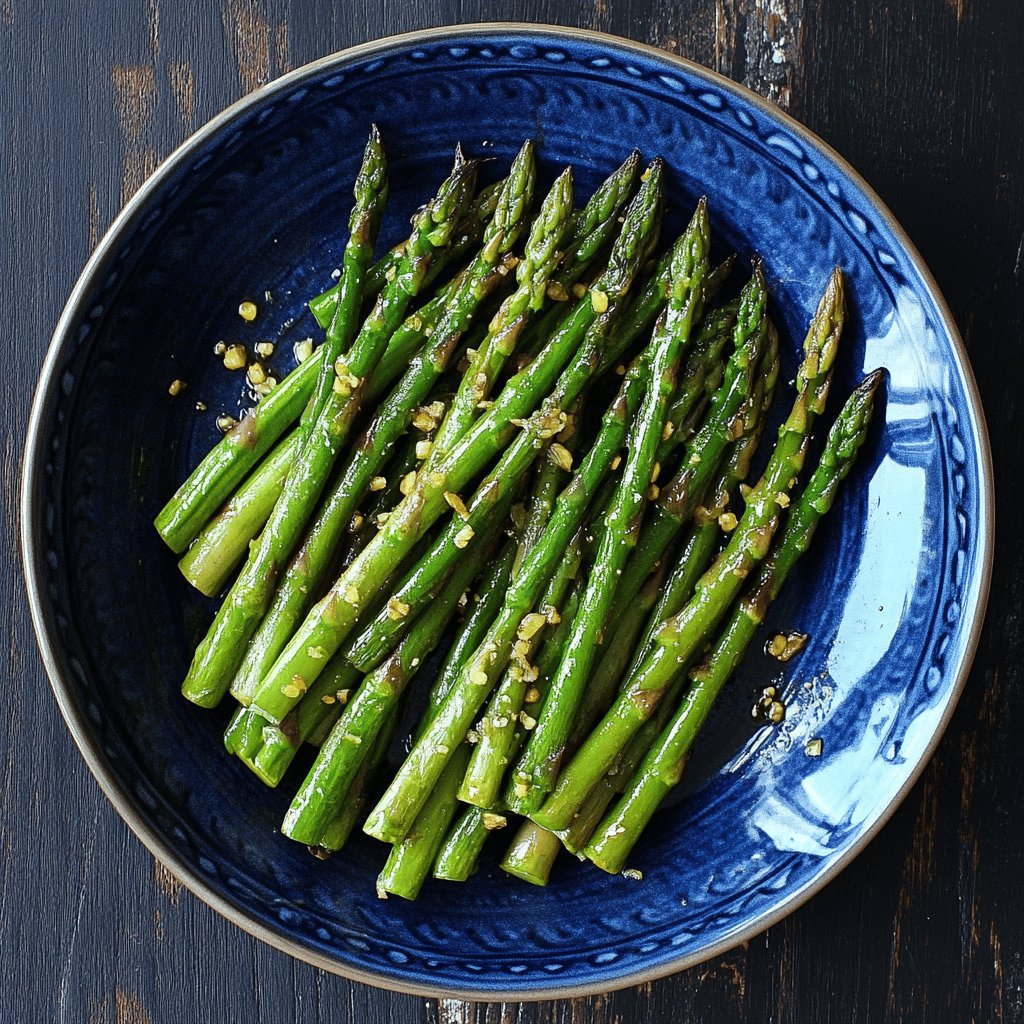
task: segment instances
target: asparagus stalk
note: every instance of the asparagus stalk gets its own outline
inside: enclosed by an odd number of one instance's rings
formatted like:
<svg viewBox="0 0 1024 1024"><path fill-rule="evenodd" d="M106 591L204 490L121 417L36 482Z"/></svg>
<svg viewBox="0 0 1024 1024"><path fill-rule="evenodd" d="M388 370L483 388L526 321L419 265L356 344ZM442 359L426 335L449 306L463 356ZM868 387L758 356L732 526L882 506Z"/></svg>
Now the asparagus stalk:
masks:
<svg viewBox="0 0 1024 1024"><path fill-rule="evenodd" d="M756 389L753 371L760 357L763 339L761 329L764 313L763 282L757 273L746 290L747 306L743 309L744 319L737 322L735 333L736 346L728 365L725 382L718 392L707 423L688 445L683 464L698 467L716 465L724 444L723 437L731 434L733 421L747 399L746 387ZM593 682L587 688L570 746L578 745L599 716L608 708L630 651L628 643L613 646L596 670ZM648 574L641 585L639 598L634 592L628 602L616 600L617 617L621 620L636 614L638 602L648 611L653 604L659 576ZM527 786L516 786L515 781L505 789L505 803L510 809L522 811L521 802L528 792ZM706 485L699 481L691 490L690 501L694 504ZM671 536L662 547L662 553L671 541ZM627 374L625 384L629 384L632 373ZM636 632L642 627L642 622L636 622ZM686 437L686 428L680 428L680 433ZM716 352L705 350L713 359ZM650 568L657 569L656 559ZM641 535L641 544L646 534L645 530Z"/></svg>
<svg viewBox="0 0 1024 1024"><path fill-rule="evenodd" d="M324 352L321 347L296 368L219 442L175 493L154 522L165 542L177 553L184 552L216 510L227 501L242 480L305 409L315 387ZM399 376L422 342L425 329L433 329L444 308L444 302L456 282L450 284L420 310L411 324L403 325L390 340L378 366L365 383L364 402L380 395ZM493 213L502 181L483 191L473 205L476 226L472 232L459 235L446 253L460 256L480 240L484 225ZM394 268L407 245L396 247L378 273L369 272L365 290L367 295L375 295L386 285L385 272ZM331 324L339 285L329 291L331 298L318 319L325 329ZM427 270L424 284L429 284L433 277L434 263Z"/></svg>
<svg viewBox="0 0 1024 1024"><path fill-rule="evenodd" d="M833 274L804 341L804 358L797 375L797 393L791 412L779 430L778 440L761 480L749 494L746 509L727 546L698 584L694 597L680 613L664 623L656 635L654 645L627 682L613 706L562 773L548 801L532 817L539 824L554 831L566 828L590 791L645 720L651 716L681 667L691 660L724 615L749 572L765 557L783 508L789 505L789 493L802 467L813 422L825 404L844 317L843 286L838 268Z"/></svg>
<svg viewBox="0 0 1024 1024"><path fill-rule="evenodd" d="M707 489L718 474L725 451L738 427L743 409L748 407L756 386L755 375L768 340L767 297L763 273L759 265L755 265L753 275L742 291L733 334L733 351L726 365L722 384L715 393L705 422L686 446L679 471L661 491L659 499L650 510L637 545L621 577L616 597L617 612L631 603L650 574L689 520Z"/></svg>
<svg viewBox="0 0 1024 1024"><path fill-rule="evenodd" d="M436 854L433 869L434 877L445 881L466 881L475 872L479 856L490 832L484 818L487 810L469 805L462 810L455 823L446 834L440 847Z"/></svg>
<svg viewBox="0 0 1024 1024"><path fill-rule="evenodd" d="M462 794L477 792L476 765L489 757L503 758L506 765L510 760L509 751L516 735L521 732L520 713L536 672L531 666L534 653L545 637L547 622L539 618L533 621L528 636L517 645L518 653L491 698L476 732L475 743L460 791L460 799L468 799ZM571 458L573 443L577 436L574 428L569 426L558 437L566 443L561 449L548 450L548 455L538 467L528 509L524 511L520 542L517 547L510 578L514 580L520 573L524 559L540 538L552 514L558 494L564 486L568 470L560 459ZM541 616L556 617L572 581L578 572L581 550L574 546L553 577L542 602ZM468 801L489 809L497 800L496 786L491 792L477 794L481 799Z"/></svg>
<svg viewBox="0 0 1024 1024"><path fill-rule="evenodd" d="M606 793L600 784L592 792L569 828L556 834L544 829L528 818L524 820L499 864L503 870L531 884L546 885L555 862L563 847L575 853L584 846L614 795L613 791ZM587 688L569 743L569 750L575 749L611 703L618 682L629 661L636 640L643 628L645 619L657 600L664 574L657 569L645 584L636 600L627 608ZM472 850L472 837L464 818L460 832L451 836L443 849L452 848L450 854L453 870L460 869ZM521 813L513 783L505 794L508 809Z"/></svg>
<svg viewBox="0 0 1024 1024"><path fill-rule="evenodd" d="M280 724L270 723L254 709L243 704L232 719L225 734L225 746L234 753L266 784L273 787L279 783L304 742L320 746L339 715L349 695L364 676L346 661L343 651L338 651L332 658L314 684ZM387 506L387 489L376 493L378 500L369 507L368 515L377 507ZM362 526L352 541L357 550L369 528ZM370 607L367 614L376 611L376 607Z"/></svg>
<svg viewBox="0 0 1024 1024"><path fill-rule="evenodd" d="M385 720L366 758L363 762L351 784L345 801L335 817L328 822L318 844L309 848L318 858L335 853L342 849L361 818L365 805L368 791L380 765L385 759L398 723L399 715L393 712Z"/></svg>
<svg viewBox="0 0 1024 1024"><path fill-rule="evenodd" d="M453 756L404 841L394 845L378 882L378 895L393 893L414 899L430 871L458 805L456 791L465 770L470 749L464 744ZM475 607L463 623L428 698L428 703L416 731L417 736L430 720L457 675L463 661L479 643L502 603L517 545L510 542L482 584ZM487 830L481 817L481 829Z"/></svg>
<svg viewBox="0 0 1024 1024"><path fill-rule="evenodd" d="M724 351L733 334L739 303L729 303L724 306L709 310L705 313L681 374L681 383L670 405L666 418L666 426L655 458L659 465L664 465L674 452L689 439L685 430L680 429L703 398L711 401L722 383L724 368Z"/></svg>
<svg viewBox="0 0 1024 1024"><path fill-rule="evenodd" d="M571 298L575 286L588 271L592 270L596 260L617 233L619 226L618 218L635 189L640 162L640 153L634 151L599 187L585 206L574 214L564 258L548 287L548 297L554 300L554 304L529 327L524 342L525 352L531 352L558 328L566 314L566 308L563 304ZM580 285L576 292L585 292L585 287Z"/></svg>
<svg viewBox="0 0 1024 1024"><path fill-rule="evenodd" d="M695 524L649 618L648 625L634 655L631 670L636 668L662 622L681 611L691 598L697 581L710 564L724 529L737 517L728 511L738 488L748 477L751 463L757 451L769 409L772 402L779 369L777 336L774 327L770 327L768 348L763 361L763 372L758 381L748 415L743 419L740 436L734 441L720 480L712 492L710 501L706 499L694 514ZM733 520L722 518L731 515Z"/></svg>
<svg viewBox="0 0 1024 1024"><path fill-rule="evenodd" d="M685 242L672 266L670 302L652 341L647 392L631 430L623 475L605 516L600 543L577 618L536 727L513 774L519 805L529 811L536 810L552 787L576 713L597 654L596 644L610 627L608 619L619 577L629 552L635 546L669 402L675 388L679 358L686 347L701 298L701 285L707 269L710 242L706 203L702 199L687 230ZM500 783L503 766L491 768Z"/></svg>
<svg viewBox="0 0 1024 1024"><path fill-rule="evenodd" d="M579 275L586 272L603 249L613 241L619 226L618 218L635 190L640 163L640 154L635 149L626 159L597 189L583 208L574 213L570 228L570 239L565 252L565 257L553 279L554 290L566 290L579 279Z"/></svg>
<svg viewBox="0 0 1024 1024"><path fill-rule="evenodd" d="M451 265L480 244L486 227L494 214L500 193L505 184L505 179L482 189L466 210L447 245L432 262L425 276L424 287L428 287ZM366 296L375 296L387 287L389 273L396 272L407 249L407 243L403 241L391 249L367 271L365 288ZM336 306L340 285L336 285L309 301L308 306L322 329L329 327Z"/></svg>
<svg viewBox="0 0 1024 1024"><path fill-rule="evenodd" d="M528 819L522 822L508 849L500 862L500 867L508 873L532 884L543 886L547 884L551 868L562 849L562 842L558 836L538 826Z"/></svg>
<svg viewBox="0 0 1024 1024"><path fill-rule="evenodd" d="M203 527L195 541L179 562L179 569L188 581L203 594L212 597L218 594L268 519L279 496L300 441L298 431L280 442L212 519Z"/></svg>
<svg viewBox="0 0 1024 1024"><path fill-rule="evenodd" d="M340 655L336 655L305 696L280 725L270 723L251 708L239 707L225 735L225 746L235 754L268 786L277 787L302 745L310 740L326 719L336 720L349 696L362 680L362 674L346 662Z"/></svg>
<svg viewBox="0 0 1024 1024"><path fill-rule="evenodd" d="M546 285L561 257L561 250L571 222L573 194L572 171L567 168L556 181L544 201L532 227L522 260L516 269L517 290L504 301L490 323L486 337L474 354L443 422L433 442L431 454L424 467L427 472L433 471L443 456L477 419L479 405L488 398L491 388L517 344L522 331L544 302Z"/></svg>
<svg viewBox="0 0 1024 1024"><path fill-rule="evenodd" d="M468 747L464 744L455 752L404 839L393 846L383 869L378 877L376 886L378 896L384 898L390 893L412 901L418 896L424 881L429 875L437 853L445 838L445 833L458 805L457 790L469 757Z"/></svg>
<svg viewBox="0 0 1024 1024"><path fill-rule="evenodd" d="M345 356L328 364L334 350L341 352L354 331L361 293L361 282L372 245L384 190L382 173L370 178L371 166L358 182L340 298L327 343L331 350L325 358L309 430L290 471L281 496L249 560L219 610L208 633L196 653L181 691L189 699L203 706L215 706L233 680L245 654L246 646L273 598L276 581L314 508L362 402L362 381L374 367L412 297L418 292L432 253L445 244L454 219L465 206L476 170L471 164L460 168L442 185L436 197L416 217L403 264L376 303Z"/></svg>
<svg viewBox="0 0 1024 1024"><path fill-rule="evenodd" d="M322 745L351 694L365 675L348 662L343 649L335 654L310 688L279 724L270 723L252 707L243 708L245 715L236 714L225 736L225 744L266 784L273 787L279 783L304 742L318 746ZM384 598L379 597L366 614L371 615Z"/></svg>
<svg viewBox="0 0 1024 1024"><path fill-rule="evenodd" d="M491 545L482 542L468 554L434 603L418 621L391 658L364 679L321 748L312 768L288 809L281 832L297 841L316 845L327 823L338 813L357 772L385 719L395 711L408 683L422 662L439 642L460 598L490 553Z"/></svg>
<svg viewBox="0 0 1024 1024"><path fill-rule="evenodd" d="M627 212L622 230L601 283L603 299L581 303L570 324L553 337L526 371L511 378L493 407L479 419L432 473L423 476L377 535L309 614L261 683L253 702L271 721L279 721L297 699L291 693L298 688L295 679L307 688L322 668L322 662L308 654L311 650L331 655L348 634L368 598L384 587L403 557L446 508L445 493L457 493L507 444L517 428L514 421L529 415L565 368L560 398L563 404L571 403L589 379L596 359L575 359L585 349L589 327L599 315L593 304L610 303L604 318L616 310L657 237L661 199L661 174L656 166Z"/></svg>
<svg viewBox="0 0 1024 1024"><path fill-rule="evenodd" d="M324 358L324 349L322 345L282 380L280 384L257 404L254 410L241 419L204 458L161 510L154 522L160 537L178 555L186 550L212 515L227 501L250 471L264 456L287 429L300 417L312 396Z"/></svg>
<svg viewBox="0 0 1024 1024"><path fill-rule="evenodd" d="M448 834L437 855L434 870L435 878L453 881L465 881L473 872L487 838L498 824L504 822L503 808L498 804L490 808L468 806ZM525 714L536 719L547 686L560 660L561 652L578 609L581 581L577 578L562 608L561 619L552 632L546 635L536 660L536 667L539 672L535 694L530 694L524 708ZM515 735L510 757L514 757L526 735L525 728Z"/></svg>
<svg viewBox="0 0 1024 1024"><path fill-rule="evenodd" d="M539 676L539 669L530 662L542 639L545 627L552 618L558 615L570 585L578 570L583 539L578 537L571 545L547 586L537 611L520 625L510 664L492 695L484 714L475 727L476 739L458 794L460 800L487 810L498 802L502 780L513 755L518 735L536 720L529 716L520 717L528 691Z"/></svg>
<svg viewBox="0 0 1024 1024"><path fill-rule="evenodd" d="M559 493L566 483L567 470L564 465L564 456L559 449L554 449L554 455L549 443L547 452L538 465L533 486L529 498L529 507L524 510L525 518L522 529L522 536L513 566L513 577L518 574L526 554L533 548L547 524ZM558 442L572 456L572 449L562 442L576 438L575 423L575 414L570 414L570 423L558 436Z"/></svg>
<svg viewBox="0 0 1024 1024"><path fill-rule="evenodd" d="M748 592L738 603L706 661L689 672L693 685L633 778L621 800L601 824L585 850L586 856L605 871L619 872L640 835L669 790L678 783L687 755L717 696L739 662L796 561L807 550L819 521L831 508L841 481L847 476L866 437L873 413L874 397L884 374L876 370L853 392L830 431L821 459L798 501L793 506L787 524Z"/></svg>
<svg viewBox="0 0 1024 1024"><path fill-rule="evenodd" d="M249 713L245 707L239 706L235 711L224 734L223 740L227 751L234 754L253 753L259 749L263 742L263 728L266 723L261 717Z"/></svg>
<svg viewBox="0 0 1024 1024"><path fill-rule="evenodd" d="M535 174L532 144L526 144L514 164L485 233L483 248L445 303L445 309L431 336L429 344L416 356L391 394L377 411L352 452L338 482L333 487L318 518L288 568L232 683L232 693L243 702L251 699L265 673L271 668L325 583L331 567L330 556L368 486L380 470L390 450L448 365L479 304L507 272L507 255L522 231L524 213L531 200ZM557 236L571 213L571 193L557 193L562 200L545 225ZM531 238L534 248L528 248L528 259L548 238L547 232L540 232L540 238ZM424 411L419 414L432 423L431 415Z"/></svg>
<svg viewBox="0 0 1024 1024"><path fill-rule="evenodd" d="M427 705L421 720L421 726L432 718L457 676L462 665L480 643L500 610L510 578L517 547L514 542L509 542L504 547L480 585L472 609L466 617L458 630L429 695Z"/></svg>

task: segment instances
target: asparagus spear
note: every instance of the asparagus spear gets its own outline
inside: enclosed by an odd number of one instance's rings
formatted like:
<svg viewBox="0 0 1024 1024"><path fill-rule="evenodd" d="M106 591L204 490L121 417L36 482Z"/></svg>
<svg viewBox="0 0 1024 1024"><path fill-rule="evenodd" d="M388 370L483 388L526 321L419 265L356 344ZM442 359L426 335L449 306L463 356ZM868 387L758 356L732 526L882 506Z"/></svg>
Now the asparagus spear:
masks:
<svg viewBox="0 0 1024 1024"><path fill-rule="evenodd" d="M280 725L270 723L250 707L239 706L225 734L225 746L234 753L268 786L277 787L304 742L308 742L327 717L336 720L350 694L359 684L363 675L340 656L336 655L305 696Z"/></svg>
<svg viewBox="0 0 1024 1024"><path fill-rule="evenodd" d="M485 809L473 806L463 808L456 821L444 837L435 857L433 872L435 878L448 881L466 881L475 871L480 853L490 832L484 819Z"/></svg>
<svg viewBox="0 0 1024 1024"><path fill-rule="evenodd" d="M684 465L709 467L717 464L724 436L731 435L733 421L745 402L744 386L758 388L752 373L759 360L762 348L761 328L764 312L763 283L757 272L745 292L746 305L742 307L743 320L737 322L734 338L736 343L724 384L719 390L708 421L687 448ZM585 694L570 747L578 745L597 719L607 708L630 654L632 639L615 642L603 658ZM658 572L646 576L639 593L626 602L616 601L617 615L621 621L628 621L640 607L650 611L660 584ZM722 348L709 337L694 353L688 364L690 373L703 375L710 381L717 379L711 367L700 362L704 359L716 360ZM527 788L513 783L506 788L505 803L511 810L520 810ZM699 480L690 490L692 506L696 504L697 495L703 492L704 486ZM685 439L688 430L677 427L677 433ZM642 621L636 621L634 627L637 633L642 627ZM683 407L674 401L677 416ZM669 537L661 551L672 541Z"/></svg>
<svg viewBox="0 0 1024 1024"><path fill-rule="evenodd" d="M619 227L618 218L635 190L640 163L640 154L635 149L618 168L599 186L585 206L574 214L570 228L570 239L565 251L565 257L553 279L553 290L567 291L592 264L599 254L614 238Z"/></svg>
<svg viewBox="0 0 1024 1024"><path fill-rule="evenodd" d="M259 461L302 412L312 394L324 353L322 347L294 370L208 454L162 510L155 523L166 543L176 552L184 552L206 522L231 495L252 467ZM413 321L396 331L373 374L364 383L364 403L376 398L400 375L422 342L425 329L433 330L442 312L455 281L419 310ZM440 260L427 269L424 286L432 282L435 270L447 265L481 241L484 227L494 211L503 181L481 191ZM374 296L387 285L385 274L396 267L408 244L401 243L367 273L365 293ZM318 305L317 318L325 330L332 319L340 284L324 294L330 299Z"/></svg>
<svg viewBox="0 0 1024 1024"><path fill-rule="evenodd" d="M253 708L244 706L237 711L225 733L225 747L239 757L263 782L272 787L279 783L302 745L307 742L320 746L339 715L349 696L364 676L346 661L343 650L335 654L313 685L280 724L270 723ZM387 488L375 493L378 499L368 507L368 516L380 507L388 507ZM357 551L369 528L362 526L352 541ZM376 612L376 606L370 606L366 615ZM404 463L405 453L399 459Z"/></svg>
<svg viewBox="0 0 1024 1024"><path fill-rule="evenodd" d="M705 313L681 374L681 382L668 410L664 432L655 460L663 466L674 452L689 439L685 430L680 429L702 399L712 400L721 385L724 371L724 351L733 334L739 303L731 302L724 306L709 310Z"/></svg>
<svg viewBox="0 0 1024 1024"><path fill-rule="evenodd" d="M524 619L517 632L511 662L493 693L484 714L475 727L477 738L458 792L459 799L487 810L498 802L502 780L514 752L517 736L525 726L536 721L530 716L520 717L528 690L539 677L539 670L530 662L543 637L543 630L553 616L558 615L571 583L577 573L581 554L582 538L578 536L570 546L547 586L536 612Z"/></svg>
<svg viewBox="0 0 1024 1024"><path fill-rule="evenodd" d="M511 574L512 567L518 546L510 541L504 547L480 585L472 608L457 632L429 696L421 722L429 721L454 682L462 665L482 640L501 607Z"/></svg>
<svg viewBox="0 0 1024 1024"><path fill-rule="evenodd" d="M726 365L723 382L714 395L707 418L696 435L688 442L678 472L661 491L659 499L650 510L637 545L621 577L615 603L617 614L631 603L648 577L690 518L719 470L724 453L738 426L741 413L748 406L755 388L755 374L768 339L768 323L765 310L767 298L763 273L756 263L752 276L742 291L733 334L733 351Z"/></svg>
<svg viewBox="0 0 1024 1024"><path fill-rule="evenodd" d="M284 378L280 384L257 404L254 410L241 419L202 460L163 508L154 521L161 538L176 554L184 552L210 518L230 497L249 472L264 456L281 436L302 414L312 396L324 357L322 346Z"/></svg>
<svg viewBox="0 0 1024 1024"><path fill-rule="evenodd" d="M460 799L467 799L464 793L476 793L478 799L468 800L488 809L498 799L497 787L491 784L488 792L479 791L475 775L477 764L492 757L509 764L509 749L517 730L521 731L520 715L526 695L536 673L531 666L534 653L545 637L547 623L544 614L557 616L572 580L577 575L581 551L575 548L567 553L562 565L553 577L542 602L541 615L533 621L527 637L521 637L517 655L493 693L476 732L476 739L464 779L460 787ZM559 493L565 484L568 471L564 460L571 459L577 435L574 427L567 427L559 436L560 449L550 449L538 467L528 509L524 509L524 517L510 579L514 580L520 574L525 557L539 540L551 516Z"/></svg>
<svg viewBox="0 0 1024 1024"><path fill-rule="evenodd" d="M601 433L608 443L597 442L570 483L559 496L555 510L537 546L526 556L518 579L511 584L499 617L459 675L459 679L442 701L436 715L412 749L364 827L372 837L393 843L403 838L421 808L430 785L436 781L456 745L462 741L506 665L524 616L533 611L568 541L579 528L592 499L618 448L622 445L630 412L618 402L605 417L605 428Z"/></svg>
<svg viewBox="0 0 1024 1024"><path fill-rule="evenodd" d="M526 144L513 166L484 237L484 247L446 301L445 310L434 329L428 345L414 358L397 386L372 418L300 549L293 558L232 683L232 693L242 701L250 700L264 675L274 663L326 581L331 565L330 556L370 482L378 473L388 453L447 366L478 305L507 272L507 255L523 229L524 212L532 196L535 173L532 144ZM535 233L521 266L530 264L548 238L548 231L558 237L571 212L571 195L560 191L555 194L560 201L545 222L547 231Z"/></svg>
<svg viewBox="0 0 1024 1024"><path fill-rule="evenodd" d="M661 201L661 175L657 165L627 211L622 231L601 281L600 298L581 304L571 322L553 338L525 372L512 377L493 406L473 426L432 473L424 475L382 529L310 613L265 677L253 701L270 720L280 720L294 702L293 691L310 684L322 668L322 662L308 653L312 650L330 655L340 646L369 597L385 586L395 568L414 543L436 520L446 506L445 493L457 493L507 444L517 428L514 421L530 414L564 368L561 402L570 404L591 376L596 360L574 358L584 349L588 328L599 315L593 304L610 303L604 318L618 308L638 269L656 241Z"/></svg>
<svg viewBox="0 0 1024 1024"><path fill-rule="evenodd" d="M527 818L522 823L500 863L500 867L510 874L532 884L543 886L547 884L551 868L562 849L562 842L557 835L538 826Z"/></svg>
<svg viewBox="0 0 1024 1024"><path fill-rule="evenodd" d="M385 865L377 879L376 887L378 896L384 898L393 893L411 901L417 897L432 867L438 850L444 840L448 825L458 806L457 790L469 757L467 745L462 744L446 767L406 836L401 842L393 845Z"/></svg>
<svg viewBox="0 0 1024 1024"><path fill-rule="evenodd" d="M740 436L734 441L721 476L711 495L694 513L695 524L649 618L648 625L638 645L631 666L631 671L637 667L662 622L681 611L691 598L697 581L710 564L720 539L724 519L737 489L748 477L751 463L757 451L769 409L772 402L779 369L777 335L773 326L769 329L769 343L748 415L743 420Z"/></svg>
<svg viewBox="0 0 1024 1024"><path fill-rule="evenodd" d="M424 288L428 287L449 267L481 243L486 226L494 215L500 193L505 184L505 179L482 189L466 210L448 243L432 262L425 275ZM407 249L407 242L403 241L391 249L367 271L365 287L366 296L375 296L387 286L389 273L396 272ZM309 301L308 306L322 329L329 327L336 306L340 285L336 285Z"/></svg>
<svg viewBox="0 0 1024 1024"><path fill-rule="evenodd" d="M338 812L326 825L317 846L309 846L310 851L319 858L338 852L345 844L361 818L367 798L367 793L378 770L387 755L399 718L397 712L388 715L375 739L368 755L355 775L343 805Z"/></svg>
<svg viewBox="0 0 1024 1024"><path fill-rule="evenodd" d="M424 467L425 474L433 472L454 443L462 437L477 417L480 404L486 400L494 383L515 347L520 335L532 316L544 304L546 284L561 258L561 250L570 222L573 192L571 170L566 169L549 192L534 223L524 256L516 271L518 288L504 302L491 322L485 339L475 351L446 416L433 441L431 453Z"/></svg>
<svg viewBox="0 0 1024 1024"><path fill-rule="evenodd" d="M304 742L320 747L342 711L347 700L365 675L346 660L347 651L343 648L335 654L310 688L279 724L270 723L252 707L239 709L225 736L225 746L233 752L266 784L273 787L279 783ZM367 609L367 615L372 615L383 600L382 595Z"/></svg>
<svg viewBox="0 0 1024 1024"><path fill-rule="evenodd" d="M561 409L569 406L591 378L605 365L612 365L652 325L664 298L665 280L648 283L640 295L614 320L606 316L598 321L542 408L512 443L495 468L480 485L468 505L466 525L475 532L493 516L503 518L512 506L512 487L528 469L543 441L558 426ZM454 525L438 539L430 555L403 580L395 592L395 597L414 609L430 600L461 551L454 542L462 526ZM352 657L357 664L369 668L393 646L395 637L403 627L381 614L352 645ZM604 340L604 329L610 329L610 339ZM683 245L681 237L673 251Z"/></svg>
<svg viewBox="0 0 1024 1024"><path fill-rule="evenodd" d="M469 748L464 744L446 767L406 838L394 846L378 882L378 895L393 893L414 899L430 871L458 805L456 790L461 781L469 754ZM510 542L481 586L477 603L460 630L428 698L428 703L416 730L417 737L431 718L456 677L463 661L479 643L501 605L518 545Z"/></svg>
<svg viewBox="0 0 1024 1024"><path fill-rule="evenodd" d="M247 551L250 543L267 521L279 496L300 440L298 432L294 433L280 442L212 519L203 527L195 541L179 562L179 569L188 581L203 594L212 597L221 591L233 570Z"/></svg>
<svg viewBox="0 0 1024 1024"><path fill-rule="evenodd" d="M441 187L436 197L416 215L404 262L364 322L346 355L328 364L334 350L342 351L355 329L364 269L369 257L384 190L382 173L371 178L372 163L357 185L340 298L326 344L332 349L325 358L308 434L292 466L281 495L255 549L218 612L205 640L200 644L182 688L185 697L203 706L215 706L228 688L244 657L246 646L274 595L275 583L313 510L362 402L361 381L372 370L413 295L417 294L433 252L445 244L454 220L466 204L475 173L473 165L461 166Z"/></svg>
<svg viewBox="0 0 1024 1024"><path fill-rule="evenodd" d="M619 228L618 217L635 189L641 154L635 150L599 187L585 206L574 214L564 258L548 287L548 295L555 303L528 328L524 342L525 352L531 352L558 328L567 313L564 304L573 295L573 288L593 266L599 255L614 238ZM582 284L577 291L586 291Z"/></svg>
<svg viewBox="0 0 1024 1024"><path fill-rule="evenodd" d="M353 780L384 720L395 710L408 683L422 662L439 642L460 598L491 552L491 545L483 542L470 551L437 599L418 621L391 658L363 680L322 747L310 772L289 807L281 831L297 841L316 845L327 823L338 813Z"/></svg>
<svg viewBox="0 0 1024 1024"><path fill-rule="evenodd" d="M444 880L464 881L472 874L487 838L497 823L495 814L504 819L503 808L497 804L491 808L467 807L446 837L437 856L434 869L434 876ZM561 619L553 631L545 637L536 661L538 676L535 693L528 693L524 713L535 721L543 701L546 688L558 665L565 642L578 609L582 581L577 577L561 611ZM515 734L509 760L514 758L527 734L523 728Z"/></svg>
<svg viewBox="0 0 1024 1024"><path fill-rule="evenodd" d="M824 406L844 317L842 278L837 268L817 309L804 344L804 358L797 375L797 394L790 414L780 428L778 440L761 480L749 494L746 509L725 550L699 583L694 597L684 609L662 626L649 653L631 676L613 706L562 773L550 798L533 817L538 824L555 831L566 828L590 791L645 720L649 719L682 666L692 659L729 607L748 572L764 559L795 480L802 467L813 422Z"/></svg>
<svg viewBox="0 0 1024 1024"><path fill-rule="evenodd" d="M546 885L555 862L563 847L575 853L584 846L614 795L614 790L604 791L605 776L593 790L568 829L555 834L544 829L528 818L524 820L499 864L503 870L532 884ZM658 569L648 580L635 601L627 608L587 688L568 746L569 751L575 749L611 703L618 682L629 661L637 638L661 590L663 571ZM454 866L468 859L472 842L465 822L459 822L464 827L457 840L453 836L447 843L452 846L451 860ZM516 788L512 783L506 793L507 809L521 813Z"/></svg>
<svg viewBox="0 0 1024 1024"><path fill-rule="evenodd" d="M640 835L668 791L679 782L686 757L718 693L734 671L797 559L807 550L819 521L830 510L841 481L847 476L866 437L873 413L874 397L884 374L876 370L854 391L831 429L818 465L793 509L782 533L746 595L738 603L707 659L688 673L693 683L677 711L648 753L621 800L601 824L585 850L586 856L605 871L619 872Z"/></svg>

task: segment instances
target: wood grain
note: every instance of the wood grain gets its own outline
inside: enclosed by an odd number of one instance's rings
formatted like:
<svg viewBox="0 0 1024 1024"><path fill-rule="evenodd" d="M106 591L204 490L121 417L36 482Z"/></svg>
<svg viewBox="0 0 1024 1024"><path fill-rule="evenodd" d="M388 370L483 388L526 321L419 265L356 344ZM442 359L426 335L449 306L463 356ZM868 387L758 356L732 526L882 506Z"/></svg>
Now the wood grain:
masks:
<svg viewBox="0 0 1024 1024"><path fill-rule="evenodd" d="M0 606L8 642L0 711L0 1021L141 1024L328 1022L416 1024L632 1024L636 1022L1003 1022L1024 1021L1024 922L1018 885L1021 847L1019 725L1024 718L1024 544L1010 517L1021 501L1021 420L1024 367L1014 348L1024 334L1024 107L1024 11L1019 3L958 0L673 0L442 0L430 6L403 0L325 4L310 0L127 0L114 4L0 0L0 173L4 182L0 333L8 376L0 409ZM35 650L17 563L17 497L21 447L31 393L48 336L81 266L118 209L160 159L224 106L291 67L368 38L431 25L491 19L547 21L614 32L648 41L718 69L790 110L847 156L888 202L930 264L964 333L990 417L1003 523L989 618L969 686L935 758L891 823L851 867L808 905L746 946L673 978L591 999L519 1005L424 1000L365 988L294 961L244 935L183 890L129 834L85 769L57 714Z"/></svg>

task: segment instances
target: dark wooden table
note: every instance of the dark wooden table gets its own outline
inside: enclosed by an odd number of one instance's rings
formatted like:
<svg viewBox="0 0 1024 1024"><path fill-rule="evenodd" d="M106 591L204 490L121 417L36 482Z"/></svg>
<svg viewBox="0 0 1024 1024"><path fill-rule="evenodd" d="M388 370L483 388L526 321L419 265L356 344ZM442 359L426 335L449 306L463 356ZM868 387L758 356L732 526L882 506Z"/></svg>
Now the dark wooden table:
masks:
<svg viewBox="0 0 1024 1024"><path fill-rule="evenodd" d="M1013 510L1021 495L1021 396L1024 385L1024 5L1018 0L444 0L431 4L402 0L219 0L0 0L0 184L3 218L0 330L6 373L2 401L2 607L9 643L0 710L0 1021L141 1024L171 1022L482 1022L873 1021L956 1022L1024 1021L1024 902L1019 894L1024 830L1020 820L1024 550ZM578 1002L493 1006L427 1000L366 988L292 960L229 925L179 886L132 836L93 783L62 724L37 655L19 573L16 512L24 424L41 359L62 304L91 248L121 206L164 155L226 104L294 66L366 39L435 24L490 19L545 21L601 29L650 42L716 69L773 99L834 145L871 181L914 239L952 306L977 372L993 436L1002 529L988 621L967 690L937 754L900 810L860 859L808 905L742 949L659 983Z"/></svg>

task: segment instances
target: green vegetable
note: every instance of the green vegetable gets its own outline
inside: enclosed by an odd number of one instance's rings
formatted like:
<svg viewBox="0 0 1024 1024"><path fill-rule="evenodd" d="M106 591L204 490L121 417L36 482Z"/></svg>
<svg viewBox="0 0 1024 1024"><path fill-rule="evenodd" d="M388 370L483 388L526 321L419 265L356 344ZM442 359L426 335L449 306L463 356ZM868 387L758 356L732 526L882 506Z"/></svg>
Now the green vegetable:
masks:
<svg viewBox="0 0 1024 1024"><path fill-rule="evenodd" d="M865 379L848 400L830 432L821 459L798 501L794 504L784 530L745 596L738 602L707 659L689 672L693 683L683 701L643 761L619 803L603 821L586 848L586 856L605 871L618 872L659 804L680 778L687 755L717 695L735 669L795 562L806 551L819 521L832 507L839 484L848 474L867 435L874 408L874 397L884 375L878 370Z"/></svg>

